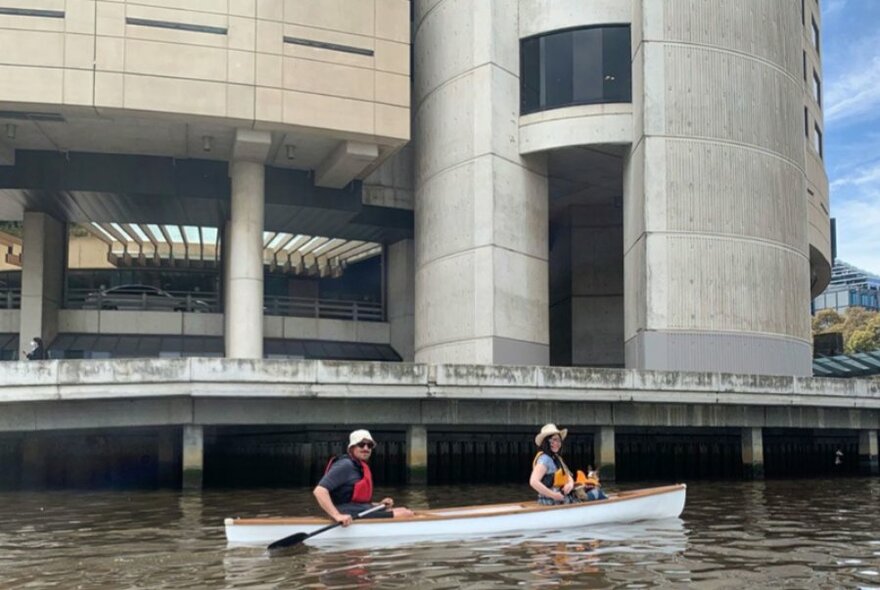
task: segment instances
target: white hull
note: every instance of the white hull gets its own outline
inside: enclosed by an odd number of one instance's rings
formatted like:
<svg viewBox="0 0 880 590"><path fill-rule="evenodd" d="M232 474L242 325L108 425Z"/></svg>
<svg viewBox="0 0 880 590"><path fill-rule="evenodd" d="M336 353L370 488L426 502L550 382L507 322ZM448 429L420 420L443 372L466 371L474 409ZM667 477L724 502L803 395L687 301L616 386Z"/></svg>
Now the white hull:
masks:
<svg viewBox="0 0 880 590"><path fill-rule="evenodd" d="M658 520L678 517L683 510L686 496L686 485L680 485L626 492L603 501L557 506L540 506L533 502L417 511L415 517L402 519L366 519L357 521L348 527L337 527L307 540L308 544L338 543L342 541L362 542L370 539L405 538L416 540L420 537L448 539L542 530L567 529L610 523L629 523L647 520ZM264 518L260 519L226 519L225 524L227 542L232 545L266 546L272 542L299 532L309 533L329 524L326 519L308 518Z"/></svg>

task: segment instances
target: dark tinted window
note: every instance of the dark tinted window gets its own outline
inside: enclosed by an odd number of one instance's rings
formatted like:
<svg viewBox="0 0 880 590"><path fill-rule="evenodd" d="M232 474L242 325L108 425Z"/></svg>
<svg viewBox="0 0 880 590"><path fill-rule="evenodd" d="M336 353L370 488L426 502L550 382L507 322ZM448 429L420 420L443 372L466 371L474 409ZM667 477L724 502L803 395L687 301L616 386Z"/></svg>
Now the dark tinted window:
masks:
<svg viewBox="0 0 880 590"><path fill-rule="evenodd" d="M567 30L521 40L521 113L525 114L569 105L620 102L631 102L631 79L630 26L608 26Z"/></svg>

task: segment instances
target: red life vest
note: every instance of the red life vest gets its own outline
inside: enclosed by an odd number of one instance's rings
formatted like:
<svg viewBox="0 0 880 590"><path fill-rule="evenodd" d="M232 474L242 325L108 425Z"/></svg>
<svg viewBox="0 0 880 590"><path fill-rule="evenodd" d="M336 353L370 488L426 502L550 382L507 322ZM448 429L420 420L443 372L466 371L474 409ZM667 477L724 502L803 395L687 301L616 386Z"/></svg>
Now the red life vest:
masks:
<svg viewBox="0 0 880 590"><path fill-rule="evenodd" d="M356 459L348 455L342 455L338 457L333 457L329 460L325 469L325 474L329 471L333 463L338 459L348 459L358 467L362 474L362 478L355 483L351 492L351 498L344 498L336 504L351 503L371 503L372 499L373 487L372 477L370 469L367 463Z"/></svg>

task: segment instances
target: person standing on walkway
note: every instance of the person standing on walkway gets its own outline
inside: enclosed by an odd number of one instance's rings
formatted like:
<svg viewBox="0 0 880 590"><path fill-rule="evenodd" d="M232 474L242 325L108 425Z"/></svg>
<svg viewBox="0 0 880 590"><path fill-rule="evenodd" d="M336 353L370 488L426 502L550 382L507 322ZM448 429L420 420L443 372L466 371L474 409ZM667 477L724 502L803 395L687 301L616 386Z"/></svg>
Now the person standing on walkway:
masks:
<svg viewBox="0 0 880 590"><path fill-rule="evenodd" d="M23 351L28 360L46 360L46 353L44 348L42 339L39 337L34 337L31 342L30 351Z"/></svg>

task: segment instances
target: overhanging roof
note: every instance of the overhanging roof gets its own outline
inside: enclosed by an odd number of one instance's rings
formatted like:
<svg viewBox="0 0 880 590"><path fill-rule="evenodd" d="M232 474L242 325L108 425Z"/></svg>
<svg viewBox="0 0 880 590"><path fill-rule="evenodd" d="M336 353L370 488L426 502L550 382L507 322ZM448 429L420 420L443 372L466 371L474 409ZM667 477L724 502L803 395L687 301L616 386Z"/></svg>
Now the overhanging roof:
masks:
<svg viewBox="0 0 880 590"><path fill-rule="evenodd" d="M815 376L844 378L855 377L863 377L875 375L880 375L880 351L873 351L844 355L815 358L813 362L813 371Z"/></svg>

